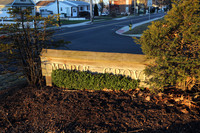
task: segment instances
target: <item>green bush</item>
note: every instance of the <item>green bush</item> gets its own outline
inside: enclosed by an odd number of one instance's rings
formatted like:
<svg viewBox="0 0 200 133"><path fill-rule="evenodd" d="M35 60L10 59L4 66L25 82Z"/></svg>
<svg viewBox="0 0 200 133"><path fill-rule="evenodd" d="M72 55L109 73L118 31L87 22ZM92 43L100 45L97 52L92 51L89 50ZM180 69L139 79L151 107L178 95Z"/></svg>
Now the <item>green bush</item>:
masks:
<svg viewBox="0 0 200 133"><path fill-rule="evenodd" d="M180 89L186 90L190 90L195 87L200 83L200 38L200 15L199 11L200 7L199 0L179 0L173 2L173 7L164 18L164 20L160 21L153 22L143 34L139 40L139 44L142 44L142 49L144 53L147 57L155 60L154 64L149 65L145 70L145 74L149 77L150 84L152 88L158 89L162 89L165 87L176 87Z"/></svg>
<svg viewBox="0 0 200 133"><path fill-rule="evenodd" d="M125 89L123 90L133 89L137 88L139 85L139 81L137 80L131 79L131 78L120 75L115 75L107 73L103 74L97 73L92 73L88 71L86 72L79 71L73 70L65 70L57 69L59 70L54 70L52 73L52 83L56 86L64 88L73 89L78 89L97 90L101 90L105 88L114 90L118 90Z"/></svg>

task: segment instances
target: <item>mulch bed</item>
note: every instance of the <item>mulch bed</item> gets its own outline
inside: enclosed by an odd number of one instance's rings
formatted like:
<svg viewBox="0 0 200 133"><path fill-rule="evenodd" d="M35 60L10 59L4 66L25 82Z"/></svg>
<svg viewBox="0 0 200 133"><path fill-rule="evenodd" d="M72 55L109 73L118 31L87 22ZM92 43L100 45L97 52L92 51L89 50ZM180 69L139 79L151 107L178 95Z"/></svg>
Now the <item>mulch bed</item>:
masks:
<svg viewBox="0 0 200 133"><path fill-rule="evenodd" d="M39 89L28 87L22 89L18 89L8 92L0 97L0 131L5 132L52 132L75 133L91 133L96 132L100 133L115 132L128 132L132 133L137 132L164 132L168 133L172 132L183 133L193 132L196 133L200 132L200 123L199 104L192 104L188 106L179 100L174 100L171 95L165 94L159 95L152 94L147 90L140 90L140 89L125 91L68 91L53 87L46 87L42 89Z"/></svg>

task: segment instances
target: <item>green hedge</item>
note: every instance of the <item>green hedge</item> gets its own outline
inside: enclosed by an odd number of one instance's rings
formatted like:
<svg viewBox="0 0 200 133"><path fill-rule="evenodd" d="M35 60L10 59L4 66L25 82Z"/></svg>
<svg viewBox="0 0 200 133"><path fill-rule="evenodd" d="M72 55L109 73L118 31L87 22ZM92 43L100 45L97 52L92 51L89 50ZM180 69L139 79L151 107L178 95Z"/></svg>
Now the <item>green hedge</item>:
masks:
<svg viewBox="0 0 200 133"><path fill-rule="evenodd" d="M73 70L65 70L57 69L59 70L54 70L52 73L52 83L56 86L71 89L78 89L97 90L101 90L105 88L114 90L118 90L125 89L123 90L133 89L137 88L139 85L139 81L137 80L131 79L131 78L120 75L116 75L105 73L105 74L86 72L79 71Z"/></svg>

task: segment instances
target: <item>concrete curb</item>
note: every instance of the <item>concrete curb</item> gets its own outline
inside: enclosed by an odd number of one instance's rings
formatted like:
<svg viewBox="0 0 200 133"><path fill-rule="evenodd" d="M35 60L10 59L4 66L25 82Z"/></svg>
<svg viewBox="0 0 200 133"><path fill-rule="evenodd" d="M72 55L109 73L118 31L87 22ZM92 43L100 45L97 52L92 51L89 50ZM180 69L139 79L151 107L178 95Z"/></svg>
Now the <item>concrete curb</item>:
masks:
<svg viewBox="0 0 200 133"><path fill-rule="evenodd" d="M84 22L75 24L63 25L59 26L61 27L54 26L56 27L50 27L46 29L48 30L51 29L49 30L54 30L64 28L68 27L66 28L75 27L91 24L90 23L90 21L88 21Z"/></svg>
<svg viewBox="0 0 200 133"><path fill-rule="evenodd" d="M128 31L129 31L129 26L125 26L116 31L116 34L124 36L135 37L141 37L142 34L123 34ZM163 18L165 16L161 17L149 20L141 22L142 23L137 23L132 25L132 29L140 25L153 21Z"/></svg>
<svg viewBox="0 0 200 133"><path fill-rule="evenodd" d="M122 34L122 36L137 37L141 37L143 35L141 34Z"/></svg>

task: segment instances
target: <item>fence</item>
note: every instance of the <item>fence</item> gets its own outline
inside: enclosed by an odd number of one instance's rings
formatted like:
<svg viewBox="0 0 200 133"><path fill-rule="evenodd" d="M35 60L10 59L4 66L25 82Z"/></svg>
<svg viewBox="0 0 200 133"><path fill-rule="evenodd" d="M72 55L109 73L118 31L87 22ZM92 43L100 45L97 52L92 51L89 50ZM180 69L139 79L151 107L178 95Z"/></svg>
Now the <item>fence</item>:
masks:
<svg viewBox="0 0 200 133"><path fill-rule="evenodd" d="M20 23L20 29L22 27L21 24L21 22L11 21L9 21L1 19L0 22L0 24L9 24L7 25L13 24ZM30 22L24 22L25 27L29 26L30 28L34 28L34 21ZM37 22L37 28L40 28L44 26L44 21L41 21Z"/></svg>

